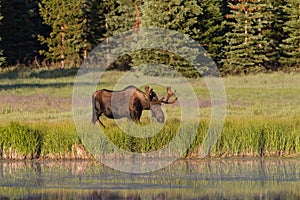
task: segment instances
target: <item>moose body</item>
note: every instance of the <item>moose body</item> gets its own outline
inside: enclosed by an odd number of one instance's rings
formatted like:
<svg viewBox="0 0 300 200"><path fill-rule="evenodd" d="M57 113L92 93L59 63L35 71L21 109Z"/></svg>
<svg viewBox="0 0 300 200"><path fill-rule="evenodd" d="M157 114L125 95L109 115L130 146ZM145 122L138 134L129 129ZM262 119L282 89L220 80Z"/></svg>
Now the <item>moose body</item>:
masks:
<svg viewBox="0 0 300 200"><path fill-rule="evenodd" d="M164 103L168 104L173 103L177 100L177 98L172 102L168 102L169 98L175 94L170 90L170 87L167 88L168 94L167 101L164 101L163 98L159 100L155 92L147 86L145 88L145 92L141 91L141 90L134 86L129 86L122 90L114 91L105 89L99 90L93 93L92 98L92 124L94 124L98 121L101 126L105 127L103 123L100 121L99 117L103 114L107 117L113 119L119 119L125 117L139 123L143 110L151 110L152 116L156 118L158 122L163 123L165 119L164 114L161 108L161 104Z"/></svg>

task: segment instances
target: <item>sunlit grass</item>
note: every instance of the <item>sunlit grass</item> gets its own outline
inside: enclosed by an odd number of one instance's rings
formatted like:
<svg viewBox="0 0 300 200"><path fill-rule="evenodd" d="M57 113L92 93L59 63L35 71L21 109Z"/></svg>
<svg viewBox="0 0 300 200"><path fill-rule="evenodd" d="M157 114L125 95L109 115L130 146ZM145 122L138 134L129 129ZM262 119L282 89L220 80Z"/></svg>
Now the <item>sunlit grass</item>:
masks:
<svg viewBox="0 0 300 200"><path fill-rule="evenodd" d="M28 158L33 158L37 157L40 153L41 147L43 142L42 139L42 132L38 130L32 129L29 126L21 125L18 123L9 123L11 124L5 127L1 127L0 132L1 130L0 143L2 155L4 157L13 157L14 155L14 151L23 157Z"/></svg>
<svg viewBox="0 0 300 200"><path fill-rule="evenodd" d="M281 156L300 153L300 74L273 73L244 76L229 77L223 78L226 95L226 122L222 133L212 153L216 156ZM2 145L14 147L18 152L34 158L39 150L39 155L62 153L69 151L73 143L80 143L73 120L72 105L72 99L73 85L77 70L73 68L68 70L49 70L42 69L30 71L4 70L0 72L1 81L0 86L0 127ZM178 128L180 119L180 106L164 106L168 117L168 121L160 132L153 137L145 138L136 138L125 133L116 126L113 121L104 117L102 119L107 126L105 132L111 141L120 148L130 151L143 153L154 151L163 147L174 137ZM199 128L195 138L185 155L190 155L198 152L209 125L211 114L210 95L203 79L189 79L190 84L195 88L195 94L199 100L200 108ZM115 82L124 75L124 72L111 71L104 74L97 88L104 88L113 89ZM153 85L158 95L163 96L166 88ZM148 114L143 114L142 123L148 124ZM13 120L18 123L10 124ZM178 99L183 102L186 99ZM15 128L16 125L23 128Z"/></svg>
<svg viewBox="0 0 300 200"><path fill-rule="evenodd" d="M271 120L267 119L257 120L227 120L224 127L223 131L212 153L213 154L219 156L257 156L261 157L268 156L286 156L295 154L300 152L300 121L290 118L291 119L277 120Z"/></svg>
<svg viewBox="0 0 300 200"><path fill-rule="evenodd" d="M26 158L28 159L48 157L65 157L72 149L72 145L81 143L76 133L74 125L70 122L66 123L60 123L50 124L52 123L45 124L33 123L29 125L25 124L21 124L17 122L12 122L8 125L0 127L0 150L2 157L7 158L18 159L22 159Z"/></svg>

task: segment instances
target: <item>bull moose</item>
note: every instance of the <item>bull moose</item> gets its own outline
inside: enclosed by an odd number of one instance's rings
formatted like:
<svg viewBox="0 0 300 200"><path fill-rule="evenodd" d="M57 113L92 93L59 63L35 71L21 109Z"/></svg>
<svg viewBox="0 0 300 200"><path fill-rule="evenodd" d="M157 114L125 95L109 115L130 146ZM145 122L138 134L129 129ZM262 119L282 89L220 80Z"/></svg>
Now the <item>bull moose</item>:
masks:
<svg viewBox="0 0 300 200"><path fill-rule="evenodd" d="M152 116L156 118L159 123L164 123L165 117L161 107L162 104L174 104L177 100L177 96L173 101L169 101L171 97L175 95L175 93L171 91L171 87L167 87L167 97L159 99L153 89L148 86L145 86L145 92L141 91L141 90L134 86L129 86L122 90L115 91L104 89L95 91L92 96L92 120L91 122L93 125L98 121L101 126L105 127L103 123L100 121L100 117L103 113L107 117L111 119L118 119L126 117L127 118L138 123L140 122L141 115L143 110L151 110Z"/></svg>

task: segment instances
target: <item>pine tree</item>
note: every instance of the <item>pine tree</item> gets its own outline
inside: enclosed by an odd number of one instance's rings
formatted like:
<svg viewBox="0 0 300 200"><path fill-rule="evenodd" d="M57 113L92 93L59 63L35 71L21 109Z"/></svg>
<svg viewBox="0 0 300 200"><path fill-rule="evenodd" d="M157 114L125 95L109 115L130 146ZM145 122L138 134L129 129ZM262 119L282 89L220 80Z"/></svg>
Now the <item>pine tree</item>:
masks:
<svg viewBox="0 0 300 200"><path fill-rule="evenodd" d="M104 2L105 8L102 12L104 12L105 18L105 27L106 33L104 34L106 37L105 42L109 44L109 37L128 31L135 29L138 30L140 26L141 21L140 20L140 6L142 2L141 0L108 0ZM108 63L108 69L116 69L124 71L131 69L132 59L132 55L125 55L120 56L117 60L112 63ZM109 60L109 58L106 59Z"/></svg>
<svg viewBox="0 0 300 200"><path fill-rule="evenodd" d="M193 39L197 39L200 33L198 28L200 23L198 19L199 15L202 14L202 9L198 1L194 0L189 1L173 0L166 1L162 0L156 1L158 0L148 0L150 1L145 1L141 8L142 12L142 27L157 27L175 30L181 33L186 34L193 38Z"/></svg>
<svg viewBox="0 0 300 200"><path fill-rule="evenodd" d="M5 60L5 56L4 58L3 53L2 45L0 45L0 67L4 64ZM1 19L2 21L3 17L1 14L3 12L0 12L0 23L1 25ZM0 0L0 9L1 7L1 3L2 3ZM0 43L1 41L1 36L0 38Z"/></svg>
<svg viewBox="0 0 300 200"><path fill-rule="evenodd" d="M101 42L105 39L106 29L106 24L105 15L107 14L108 10L108 5L107 1L99 0L87 0L83 3L82 12L84 13L84 17L86 21L83 32L84 34L85 42L82 54L83 54L83 58L86 58L88 53L89 52L93 49Z"/></svg>
<svg viewBox="0 0 300 200"><path fill-rule="evenodd" d="M199 26L199 15L202 14L202 9L200 6L198 1L185 1L175 0L165 1L150 0L144 2L141 6L141 22L140 26L144 28L162 28L174 30L187 35L194 39L198 38L200 33ZM190 48L183 46L179 46L182 44L179 38L175 38L174 37L172 41L168 41L162 37L158 38L162 40L157 42L161 42L162 45L166 50L144 50L138 53L133 56L133 61L135 65L139 65L144 63L151 64L158 64L156 63L164 64L171 67L175 69L185 76L193 77L199 75L198 71L189 63L185 60L172 52L166 51L167 49L168 45L178 45L178 49ZM153 38L148 38L150 45ZM147 72L148 72L148 69L142 69ZM192 51L196 49L190 49ZM203 71L205 71L203 67Z"/></svg>
<svg viewBox="0 0 300 200"><path fill-rule="evenodd" d="M232 3L230 1L228 4L232 12L227 16L228 20L228 25L233 29L226 34L227 38L227 45L225 53L226 57L223 61L224 65L222 69L225 73L230 73L234 74L247 73L252 71L256 72L264 70L264 64L268 61L268 57L266 55L269 46L268 41L264 36L263 32L268 22L264 15L267 9L267 5L259 0L243 0Z"/></svg>
<svg viewBox="0 0 300 200"><path fill-rule="evenodd" d="M281 62L284 66L293 67L300 67L300 4L299 0L287 0L287 3L285 7L285 11L289 14L288 16L288 20L285 24L284 29L288 34L288 38L284 40L283 39L283 44L280 46L282 47L284 51L284 55L282 59L281 58Z"/></svg>
<svg viewBox="0 0 300 200"><path fill-rule="evenodd" d="M104 3L106 6L106 14L105 12L106 20L106 28L107 30L106 37L109 37L116 34L131 30L135 27L136 19L136 9L140 6L141 2L140 0L115 0L113 1L107 1Z"/></svg>
<svg viewBox="0 0 300 200"><path fill-rule="evenodd" d="M283 40L287 38L287 35L285 30L284 29L284 24L287 20L287 14L285 10L283 9L285 5L285 0L268 0L267 2L266 0L267 8L269 9L265 9L263 13L266 19L267 18L269 22L270 23L267 23L264 31L263 32L265 38L269 41L269 45L267 50L266 53L267 58L268 56L268 60L265 64L266 69L269 70L275 71L279 70L282 66L280 62L280 59L282 55L282 50L281 45L283 42Z"/></svg>
<svg viewBox="0 0 300 200"><path fill-rule="evenodd" d="M212 0L208 1L200 1L200 5L203 10L202 14L199 15L199 35L197 39L200 43L202 47L204 47L209 54L212 58L217 64L217 65L221 65L220 61L224 56L224 50L225 46L224 45L226 41L225 35L226 33L225 15L228 14L228 10L227 6L226 1L220 0Z"/></svg>
<svg viewBox="0 0 300 200"><path fill-rule="evenodd" d="M266 33L269 29L272 19L273 21L273 16L271 12L271 8L269 3L268 5L267 2L263 0L254 0L255 9L254 12L255 14L253 15L255 35L254 40L255 38L254 47L254 54L253 56L255 60L256 65L256 69L254 70L261 71L265 71L267 63L271 62L270 61L270 57L269 59L268 54L271 50L270 48L271 44L270 38L268 37Z"/></svg>
<svg viewBox="0 0 300 200"><path fill-rule="evenodd" d="M1 13L3 17L1 29L6 31L1 32L2 36L2 47L4 50L4 54L7 59L8 65L23 64L30 65L35 59L39 57L39 53L38 52L42 47L37 40L37 35L45 30L41 23L41 19L39 15L38 6L38 0L29 0L25 1L13 0L1 0L2 11Z"/></svg>
<svg viewBox="0 0 300 200"><path fill-rule="evenodd" d="M84 0L42 0L40 4L40 13L43 18L45 24L51 27L52 30L49 36L44 36L40 35L39 38L42 44L46 44L49 50L40 52L45 55L47 58L54 62L60 62L60 65L62 68L68 65L72 66L80 63L82 58L86 56L85 50L87 49L87 35L83 32L87 22L86 14L82 10L86 5Z"/></svg>

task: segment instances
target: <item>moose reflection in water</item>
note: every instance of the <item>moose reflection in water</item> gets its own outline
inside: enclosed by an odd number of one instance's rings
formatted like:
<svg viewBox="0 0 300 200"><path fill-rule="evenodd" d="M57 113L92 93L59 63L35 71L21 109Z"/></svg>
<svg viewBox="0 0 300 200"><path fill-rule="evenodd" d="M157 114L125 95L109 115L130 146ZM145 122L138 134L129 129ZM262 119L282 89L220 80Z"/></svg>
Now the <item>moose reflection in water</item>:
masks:
<svg viewBox="0 0 300 200"><path fill-rule="evenodd" d="M167 93L167 97L159 99L153 89L148 86L145 86L145 92L141 91L141 90L134 86L129 86L124 89L119 91L114 91L105 89L99 90L93 93L92 98L92 120L91 122L93 125L98 121L101 126L105 127L103 123L100 121L99 117L103 114L107 117L111 119L119 119L125 117L129 119L139 123L143 110L151 110L152 116L156 118L159 123L164 123L165 117L161 107L162 104L174 104L177 100L177 96L173 101L169 101L171 97L175 95L175 93L171 91L171 87L166 87Z"/></svg>

